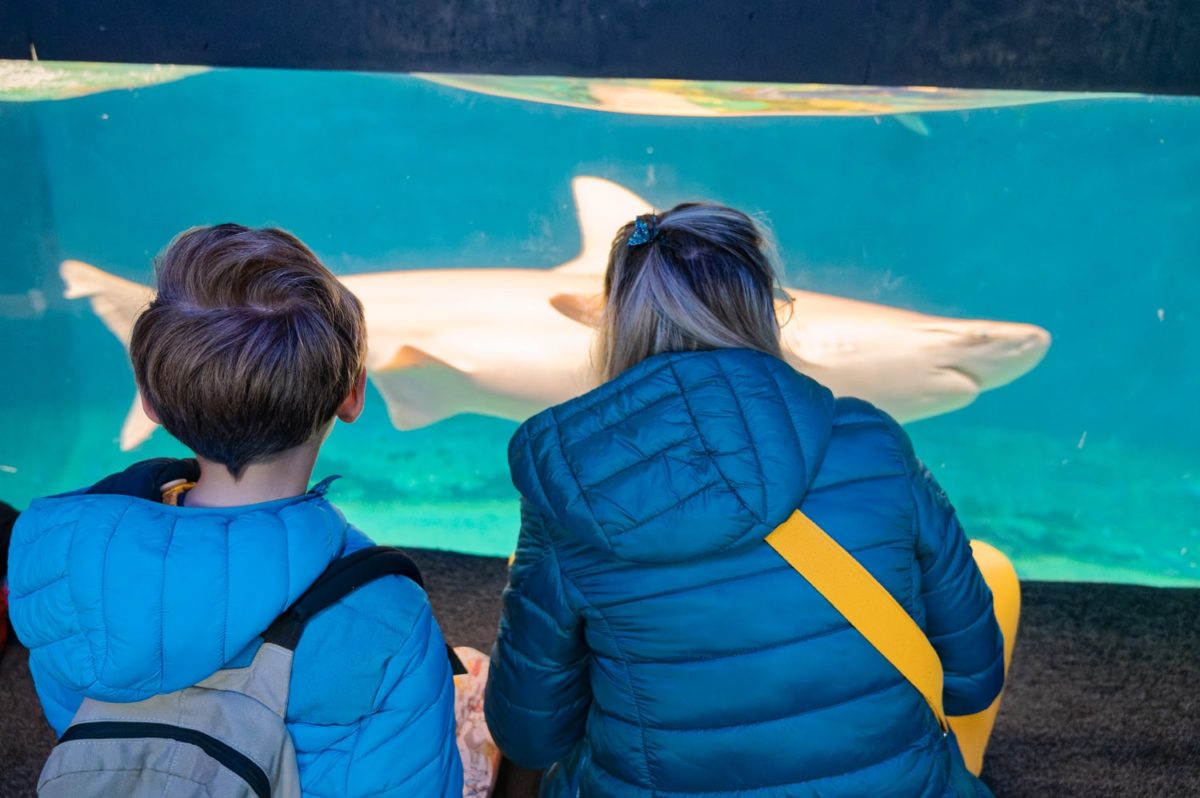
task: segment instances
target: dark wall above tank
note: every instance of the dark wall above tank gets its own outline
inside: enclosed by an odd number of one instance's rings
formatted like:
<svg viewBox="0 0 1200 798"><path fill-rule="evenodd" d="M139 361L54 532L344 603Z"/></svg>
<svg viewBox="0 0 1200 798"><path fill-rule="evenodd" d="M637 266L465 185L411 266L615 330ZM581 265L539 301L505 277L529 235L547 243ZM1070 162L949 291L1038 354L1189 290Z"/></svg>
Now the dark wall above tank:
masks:
<svg viewBox="0 0 1200 798"><path fill-rule="evenodd" d="M378 2L359 0L245 0L201 3L157 0L7 0L0 4L0 57L80 60L229 66L730 80L1200 94L1200 4L1192 0L702 0L421 0Z"/></svg>

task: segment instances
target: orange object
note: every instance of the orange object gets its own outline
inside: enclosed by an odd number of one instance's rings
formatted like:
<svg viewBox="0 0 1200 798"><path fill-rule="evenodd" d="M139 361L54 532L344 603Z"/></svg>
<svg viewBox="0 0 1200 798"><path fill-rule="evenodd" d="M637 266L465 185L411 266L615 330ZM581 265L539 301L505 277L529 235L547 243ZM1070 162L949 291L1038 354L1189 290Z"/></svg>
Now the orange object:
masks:
<svg viewBox="0 0 1200 798"><path fill-rule="evenodd" d="M979 541L972 541L971 545L975 561L992 593L995 613L1004 639L1004 661L1006 680L1017 634L1021 603L1019 580L1012 564L1004 554L990 545ZM966 765L971 772L978 776L982 769L984 755L1003 695L1003 691L986 710L972 715L948 718L955 734Z"/></svg>
<svg viewBox="0 0 1200 798"><path fill-rule="evenodd" d="M180 495L194 487L197 483L178 480L163 486L162 493L162 502L167 505L174 506L178 506Z"/></svg>

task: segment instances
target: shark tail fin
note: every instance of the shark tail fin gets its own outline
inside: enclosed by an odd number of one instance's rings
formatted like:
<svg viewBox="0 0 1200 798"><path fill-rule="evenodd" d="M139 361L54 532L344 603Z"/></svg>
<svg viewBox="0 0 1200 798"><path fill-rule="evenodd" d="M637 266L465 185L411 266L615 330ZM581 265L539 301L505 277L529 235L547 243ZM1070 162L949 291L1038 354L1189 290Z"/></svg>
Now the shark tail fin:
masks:
<svg viewBox="0 0 1200 798"><path fill-rule="evenodd" d="M93 310L111 332L128 348L133 325L138 315L153 298L153 291L147 287L106 272L92 265L76 260L64 260L60 267L60 274L66 285L64 296L69 299L88 298Z"/></svg>
<svg viewBox="0 0 1200 798"><path fill-rule="evenodd" d="M653 206L648 201L622 186L602 178L591 176L577 176L572 181L572 191L575 201L582 242L581 252L575 259L558 268L559 272L585 275L602 274L606 266L609 251L618 229L638 216L653 211Z"/></svg>
<svg viewBox="0 0 1200 798"><path fill-rule="evenodd" d="M64 260L60 267L60 274L66 285L64 296L69 299L87 298L93 310L107 328L128 351L132 329L138 315L153 298L153 291L145 286L108 273L92 265L76 260ZM135 394L132 404L121 431L120 446L123 451L131 450L147 439L157 425L145 415L139 395Z"/></svg>

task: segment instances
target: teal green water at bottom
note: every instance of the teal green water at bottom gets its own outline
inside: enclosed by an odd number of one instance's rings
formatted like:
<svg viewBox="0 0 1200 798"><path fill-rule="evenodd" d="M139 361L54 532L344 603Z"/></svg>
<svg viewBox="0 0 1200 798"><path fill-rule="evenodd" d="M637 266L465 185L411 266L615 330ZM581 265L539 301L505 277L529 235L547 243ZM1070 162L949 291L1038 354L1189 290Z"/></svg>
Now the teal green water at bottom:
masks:
<svg viewBox="0 0 1200 798"><path fill-rule="evenodd" d="M965 427L945 430L928 423L909 429L918 451L951 495L969 535L991 543L1013 557L1022 578L1200 586L1200 523L1195 512L1197 483L1189 476L1187 463L1166 453L1130 451L1117 444L1065 445L1036 434ZM340 484L334 495L350 517L390 543L437 546L483 554L507 554L513 549L518 522L515 494L487 477L495 459L494 450L504 445L512 426L473 418L457 436L442 435L424 451L407 456L437 463L429 477L413 474L399 491L391 480L355 477ZM390 452L377 457L357 449L352 457L363 466L363 454L378 473L388 474L404 456ZM339 462L339 446L322 460L322 474L349 470L350 462ZM1023 476L1013 477L1013 463L1030 464ZM1174 472L1175 480L1158 477Z"/></svg>
<svg viewBox="0 0 1200 798"><path fill-rule="evenodd" d="M969 535L991 543L1013 557L1022 578L1200 586L1200 523L1195 510L1200 503L1200 486L1187 459L1169 450L1153 450L1112 441L1062 440L1034 432L964 424L935 419L910 425L909 432L920 456L950 494ZM372 396L365 416L355 425L338 425L323 451L313 479L341 474L330 495L351 521L383 543L438 548L491 556L507 556L514 549L519 525L517 495L508 480L505 450L516 423L477 416L461 416L420 430L399 434L388 424L378 396ZM114 454L108 458L69 461L53 472L55 485L83 485L129 461L129 456ZM137 456L183 455L187 452L160 430ZM92 430L112 435L121 419L119 414L86 418L83 423ZM53 427L53 419L30 418L30 427ZM8 474L10 483L22 474Z"/></svg>

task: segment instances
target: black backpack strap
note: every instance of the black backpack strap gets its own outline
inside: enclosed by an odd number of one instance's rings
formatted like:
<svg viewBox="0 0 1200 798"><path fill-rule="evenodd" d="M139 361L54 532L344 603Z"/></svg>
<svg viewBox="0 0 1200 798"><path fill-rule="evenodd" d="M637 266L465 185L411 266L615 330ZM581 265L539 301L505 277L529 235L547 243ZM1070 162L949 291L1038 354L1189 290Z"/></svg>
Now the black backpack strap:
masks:
<svg viewBox="0 0 1200 798"><path fill-rule="evenodd" d="M158 502L162 500L162 485L174 481L196 482L200 475L199 463L195 458L180 459L161 457L141 461L116 474L108 476L83 492L87 494L111 494L132 496L151 501Z"/></svg>
<svg viewBox="0 0 1200 798"><path fill-rule="evenodd" d="M367 584L385 576L404 576L424 588L423 578L416 563L398 548L386 546L372 546L358 551L334 561L284 614L275 620L263 635L264 642L270 642L292 650L296 649L307 622L325 609ZM446 645L453 672L457 675L466 671L453 649Z"/></svg>

